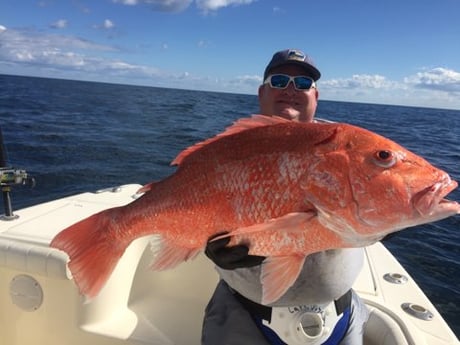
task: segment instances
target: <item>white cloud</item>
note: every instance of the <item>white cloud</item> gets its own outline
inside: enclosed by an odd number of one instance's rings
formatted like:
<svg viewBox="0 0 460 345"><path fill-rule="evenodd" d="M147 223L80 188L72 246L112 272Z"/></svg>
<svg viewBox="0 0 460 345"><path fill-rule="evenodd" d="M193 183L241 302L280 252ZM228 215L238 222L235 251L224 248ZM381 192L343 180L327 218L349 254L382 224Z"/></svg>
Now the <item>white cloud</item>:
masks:
<svg viewBox="0 0 460 345"><path fill-rule="evenodd" d="M143 82L154 79L166 78L164 73L153 67L133 64L121 60L104 57L100 53L111 53L117 51L113 47L98 44L85 40L68 36L46 34L28 31L6 29L0 32L0 73L9 73L13 70L18 74L49 77L60 77L73 79L102 80L114 82Z"/></svg>
<svg viewBox="0 0 460 345"><path fill-rule="evenodd" d="M138 1L136 0L113 0L114 3L120 3L124 5L137 5Z"/></svg>
<svg viewBox="0 0 460 345"><path fill-rule="evenodd" d="M52 47L71 47L75 49L106 51L114 50L112 47L98 44L79 38L68 36L60 35L42 34L30 31L25 31L10 29L2 32L0 38L0 54L6 55L5 54L20 50L26 50L35 51L46 50Z"/></svg>
<svg viewBox="0 0 460 345"><path fill-rule="evenodd" d="M237 83L238 84L248 84L255 87L253 91L257 90L256 89L262 82L263 81L261 76L257 75L244 75L242 76L237 76L235 80L233 82Z"/></svg>
<svg viewBox="0 0 460 345"><path fill-rule="evenodd" d="M168 12L179 12L184 10L192 4L193 0L111 0L115 3L132 6L142 4L148 5L154 10ZM258 0L195 0L196 6L205 13L218 10L225 7L237 5L248 5Z"/></svg>
<svg viewBox="0 0 460 345"><path fill-rule="evenodd" d="M68 24L68 21L64 19L59 19L59 20L51 24L50 27L58 29L66 28Z"/></svg>
<svg viewBox="0 0 460 345"><path fill-rule="evenodd" d="M321 99L355 102L359 102L385 104L395 104L413 106L419 106L460 109L460 73L455 71L443 68L433 68L405 78L401 81L392 81L381 75L354 75L349 78L322 80L318 82Z"/></svg>
<svg viewBox="0 0 460 345"><path fill-rule="evenodd" d="M115 26L115 25L111 20L107 19L105 19L102 24L98 25L93 25L94 30L95 29L110 30L114 28Z"/></svg>
<svg viewBox="0 0 460 345"><path fill-rule="evenodd" d="M0 33L0 60L12 63L24 63L41 65L78 66L85 65L86 57L80 51L95 51L99 52L104 51L114 51L113 47L101 45L85 40L68 36L38 34L34 32L14 30L6 30Z"/></svg>
<svg viewBox="0 0 460 345"><path fill-rule="evenodd" d="M334 79L324 80L319 82L319 86L330 94L336 94L340 92L343 95L353 96L374 94L380 97L401 97L403 93L409 97L413 97L420 98L422 90L428 90L456 94L460 93L460 72L445 68L438 67L416 73L416 74L405 78L401 81L392 81L381 75L354 75L350 78ZM436 95L427 93L425 96L433 97ZM439 97L438 93L435 97Z"/></svg>
<svg viewBox="0 0 460 345"><path fill-rule="evenodd" d="M186 71L184 72L180 75L179 74L178 79L185 79L189 77L190 77L190 73Z"/></svg>
<svg viewBox="0 0 460 345"><path fill-rule="evenodd" d="M363 74L359 75L354 75L350 78L340 79L333 79L327 80L320 82L321 87L336 88L341 89L345 88L350 89L360 89L364 88L379 89L387 89L395 87L395 83L387 80L384 76L378 75L372 75Z"/></svg>
<svg viewBox="0 0 460 345"><path fill-rule="evenodd" d="M215 11L221 8L227 7L233 5L247 5L252 3L256 0L196 0L196 3L197 7L206 12L211 11Z"/></svg>
<svg viewBox="0 0 460 345"><path fill-rule="evenodd" d="M262 82L262 77L258 75L244 75L238 76L230 80L217 80L218 86L223 91L227 91L239 93L253 94L257 93L258 88Z"/></svg>
<svg viewBox="0 0 460 345"><path fill-rule="evenodd" d="M104 28L106 29L110 29L114 27L115 26L113 22L111 20L107 19L105 19L103 25Z"/></svg>
<svg viewBox="0 0 460 345"><path fill-rule="evenodd" d="M460 93L460 73L450 69L440 67L438 68L434 68L423 72L419 72L412 76L410 76L404 79L405 83L413 87L425 89L438 90L447 92Z"/></svg>
<svg viewBox="0 0 460 345"><path fill-rule="evenodd" d="M153 10L167 12L179 12L186 9L191 4L193 0L111 0L115 3L119 3L125 5L129 5L131 6L141 4L145 4L151 7Z"/></svg>

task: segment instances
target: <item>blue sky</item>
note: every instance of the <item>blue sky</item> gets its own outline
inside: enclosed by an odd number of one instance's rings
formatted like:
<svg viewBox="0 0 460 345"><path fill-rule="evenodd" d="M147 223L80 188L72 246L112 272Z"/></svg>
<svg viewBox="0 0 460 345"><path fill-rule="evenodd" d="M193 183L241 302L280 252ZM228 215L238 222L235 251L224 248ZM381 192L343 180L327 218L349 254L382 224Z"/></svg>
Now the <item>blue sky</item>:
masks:
<svg viewBox="0 0 460 345"><path fill-rule="evenodd" d="M318 84L321 99L345 101L460 109L460 0L419 0L415 1L391 0L273 0L53 0L33 1L1 0L0 5L0 73L39 76L201 90L255 94L265 67L274 52L286 48L299 48L311 56L323 74Z"/></svg>

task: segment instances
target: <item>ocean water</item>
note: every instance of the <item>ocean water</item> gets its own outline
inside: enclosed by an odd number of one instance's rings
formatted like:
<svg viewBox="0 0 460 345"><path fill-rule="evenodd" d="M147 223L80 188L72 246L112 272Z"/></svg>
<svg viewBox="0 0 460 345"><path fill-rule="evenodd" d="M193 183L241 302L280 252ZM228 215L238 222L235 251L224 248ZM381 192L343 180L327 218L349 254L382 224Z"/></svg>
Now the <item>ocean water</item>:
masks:
<svg viewBox="0 0 460 345"><path fill-rule="evenodd" d="M175 168L169 165L179 152L190 145L218 133L237 119L258 112L257 96L72 81L0 75L0 124L7 149L10 165L27 170L36 180L35 188L15 187L12 194L13 208L17 209L77 193L128 183L145 183L163 178L172 173ZM369 129L392 139L420 155L449 173L455 180L460 181L460 111L396 106L320 101L317 112L318 117L355 124ZM446 319L456 334L460 334L460 237L460 215L445 220L401 232L384 243L415 279ZM451 199L460 200L460 189L449 194Z"/></svg>

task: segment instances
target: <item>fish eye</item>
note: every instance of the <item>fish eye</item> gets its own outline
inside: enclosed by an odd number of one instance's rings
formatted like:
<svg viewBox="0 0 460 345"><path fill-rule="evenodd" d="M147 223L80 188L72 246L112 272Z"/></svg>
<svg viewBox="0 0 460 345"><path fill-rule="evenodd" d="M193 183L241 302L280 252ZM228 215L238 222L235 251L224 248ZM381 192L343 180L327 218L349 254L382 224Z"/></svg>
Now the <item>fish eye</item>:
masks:
<svg viewBox="0 0 460 345"><path fill-rule="evenodd" d="M373 158L374 158L374 162L379 166L385 168L389 168L393 166L396 162L397 161L396 156L392 151L388 150L380 150L376 151Z"/></svg>

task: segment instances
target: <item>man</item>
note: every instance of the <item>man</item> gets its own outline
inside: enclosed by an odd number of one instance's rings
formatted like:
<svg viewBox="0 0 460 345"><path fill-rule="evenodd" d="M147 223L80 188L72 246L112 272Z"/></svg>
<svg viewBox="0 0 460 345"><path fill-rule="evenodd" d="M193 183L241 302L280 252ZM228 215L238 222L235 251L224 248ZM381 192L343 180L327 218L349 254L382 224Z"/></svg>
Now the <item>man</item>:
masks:
<svg viewBox="0 0 460 345"><path fill-rule="evenodd" d="M265 258L248 255L248 248L244 246L226 247L229 238L208 243L206 254L216 263L221 279L207 308L203 326L202 345L218 345L249 344L254 345L285 344L298 344L357 345L362 344L363 325L369 316L365 305L351 289L363 263L363 248L331 250L313 254L307 257L300 276L290 289L277 301L270 306L261 305L262 288L260 282L260 265ZM275 53L264 71L264 83L259 87L258 94L261 114L281 116L296 121L309 122L313 121L319 93L315 82L322 76L309 57L299 50L290 49Z"/></svg>

